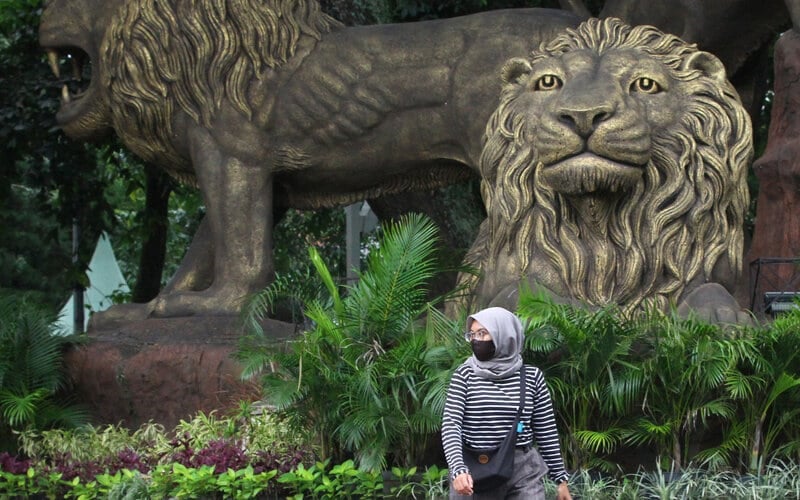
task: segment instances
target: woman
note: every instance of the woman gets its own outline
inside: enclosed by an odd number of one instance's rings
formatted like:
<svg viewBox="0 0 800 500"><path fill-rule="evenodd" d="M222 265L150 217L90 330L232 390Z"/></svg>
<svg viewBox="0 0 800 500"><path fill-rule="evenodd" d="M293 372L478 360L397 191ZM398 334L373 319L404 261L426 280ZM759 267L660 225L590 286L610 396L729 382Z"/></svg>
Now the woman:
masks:
<svg viewBox="0 0 800 500"><path fill-rule="evenodd" d="M523 327L518 317L504 308L492 307L471 315L467 320L466 338L472 345L473 354L454 372L449 386L443 415L442 434L443 446L450 473L450 499L466 498L544 499L543 475L547 474L558 485L557 496L558 500L572 500L567 483L568 476L562 460L550 395L540 369L526 365L525 398L521 419L523 426L517 437L513 474L505 484L487 492L474 493L472 477L464 462L462 447L466 445L473 448L483 449L497 446L515 423L519 404L520 370L523 363L521 353L524 341Z"/></svg>

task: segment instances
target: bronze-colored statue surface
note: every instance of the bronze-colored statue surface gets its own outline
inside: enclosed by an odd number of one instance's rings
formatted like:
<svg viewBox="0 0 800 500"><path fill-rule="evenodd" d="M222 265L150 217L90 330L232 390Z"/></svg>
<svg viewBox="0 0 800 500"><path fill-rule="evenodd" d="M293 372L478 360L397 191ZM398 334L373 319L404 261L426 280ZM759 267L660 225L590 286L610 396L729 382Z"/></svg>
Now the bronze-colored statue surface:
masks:
<svg viewBox="0 0 800 500"><path fill-rule="evenodd" d="M591 20L551 41L525 59L513 58L502 69L502 100L488 123L481 161L482 193L489 214L467 259L482 271L482 278L462 277L477 293L476 302L514 307L520 283L549 292L564 299L591 305L617 303L630 310L651 302L662 308L677 304L683 312L692 309L710 320L729 322L748 320L730 293L742 266L743 224L748 202L746 175L753 153L750 121L718 58L646 25L632 28L615 19Z"/></svg>
<svg viewBox="0 0 800 500"><path fill-rule="evenodd" d="M203 194L207 213L200 235L209 239L207 246L193 244L175 280L149 305L125 310L119 318L237 313L240 298L266 285L273 272L271 231L273 206L308 208L344 203L410 188L432 188L475 174L485 123L497 105L500 85L495 76L508 58L525 55L531 47L579 21L566 11L530 9L493 12L440 21L348 28L320 12L315 0L51 0L44 9L39 38L56 68L61 48L78 47L93 61L90 87L77 96L66 91L57 120L70 137L87 140L113 129L133 152L185 181L196 182Z"/></svg>

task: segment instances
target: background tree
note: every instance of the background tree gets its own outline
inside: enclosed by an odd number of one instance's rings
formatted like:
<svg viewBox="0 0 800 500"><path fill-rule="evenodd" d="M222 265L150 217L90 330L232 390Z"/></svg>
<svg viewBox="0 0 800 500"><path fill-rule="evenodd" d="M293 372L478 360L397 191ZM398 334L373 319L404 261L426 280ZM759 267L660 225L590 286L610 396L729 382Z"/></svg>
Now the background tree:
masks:
<svg viewBox="0 0 800 500"><path fill-rule="evenodd" d="M43 299L51 304L57 302L77 279L82 269L73 269L71 265L71 242L70 229L74 220L84 228L87 236L96 236L112 210L101 195L104 178L98 167L96 149L67 139L56 129L54 119L60 86L47 71L46 64L31 63L42 59L36 35L39 11L38 2L30 0L10 0L0 4L0 85L4 90L0 97L0 187L0 264L5 271L0 277L0 287L38 291ZM82 245L80 261L85 262L90 245Z"/></svg>
<svg viewBox="0 0 800 500"><path fill-rule="evenodd" d="M0 96L0 267L6 271L0 275L0 289L34 292L50 309L59 307L75 283L85 283L84 273L98 237L103 230L110 234L128 282L132 284L134 300L145 301L157 295L164 275L173 272L190 239L182 233L196 229L200 204L192 188L180 188L157 169L144 167L111 136L96 144L83 144L69 139L58 129L55 120L61 85L77 85L75 74L56 80L45 63L37 34L41 0L8 0L0 4L0 85L5 90ZM72 263L72 223L80 226L81 234L77 264ZM169 195L177 189L179 194L175 200ZM173 223L166 222L171 214Z"/></svg>

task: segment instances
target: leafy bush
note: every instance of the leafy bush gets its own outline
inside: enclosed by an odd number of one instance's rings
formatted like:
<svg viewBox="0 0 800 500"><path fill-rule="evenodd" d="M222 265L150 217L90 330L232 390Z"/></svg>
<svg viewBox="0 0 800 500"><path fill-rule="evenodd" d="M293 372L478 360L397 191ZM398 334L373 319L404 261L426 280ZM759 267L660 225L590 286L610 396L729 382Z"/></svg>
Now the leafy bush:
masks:
<svg viewBox="0 0 800 500"><path fill-rule="evenodd" d="M800 457L800 311L795 310L780 316L772 323L744 329L742 335L752 339L755 345L753 355L741 361L741 377L729 382L735 393L737 406L737 420L726 428L725 441L718 452L728 463L737 460L746 466L750 474L762 474L767 463L776 458L789 456Z"/></svg>
<svg viewBox="0 0 800 500"><path fill-rule="evenodd" d="M766 464L778 459L800 460L800 340L800 311L795 310L768 324L720 326L654 311L628 316L611 307L593 311L554 302L548 298L523 289L518 313L528 324L526 356L545 371L560 424L563 446L569 468L616 472L620 467L613 453L623 449L652 449L663 461L663 468L677 470L699 464L711 470L736 470L755 474L763 471Z"/></svg>
<svg viewBox="0 0 800 500"><path fill-rule="evenodd" d="M359 467L370 470L383 470L387 463L409 466L421 459L433 442L440 425L446 387L452 368L466 356L466 346L460 336L460 325L443 316L426 297L426 285L437 272L435 257L436 227L423 216L411 216L385 228L376 250L371 251L366 268L354 286L338 288L314 247L309 250L312 262L327 292L325 297L302 297L310 329L286 345L273 343L257 329L242 341L237 357L244 367L244 377L260 378L265 398L287 416L296 428L316 430L321 440L323 457L339 462L354 456ZM252 324L265 315L277 297L293 291L277 281L252 301L248 315Z"/></svg>
<svg viewBox="0 0 800 500"><path fill-rule="evenodd" d="M77 406L66 404L62 401L67 385L67 379L62 367L63 351L68 346L81 341L77 336L61 336L54 326L54 319L27 302L10 296L1 296L0 301L0 388L0 439L5 450L13 450L13 433L27 428L36 429L47 429L59 426L66 427L75 427L87 422L87 412Z"/></svg>
<svg viewBox="0 0 800 500"><path fill-rule="evenodd" d="M224 498L249 498L268 490L277 496L285 488L272 480L275 476L294 470L302 464L315 464L315 455L312 450L299 444L287 426L270 412L258 411L245 404L235 416L221 416L214 412L207 414L199 413L191 420L181 422L169 433L161 425L149 423L132 432L120 426L93 427L88 425L77 429L65 430L26 431L20 434L20 448L28 458L24 459L6 454L0 456L0 497L9 492L31 495L48 490L56 497L105 498L112 493L122 495L135 493L132 498L162 498L206 494L222 494Z"/></svg>
<svg viewBox="0 0 800 500"><path fill-rule="evenodd" d="M544 370L558 416L563 437L563 452L569 469L593 468L613 472L616 465L605 458L620 446L629 427L626 419L640 399L646 380L641 366L632 359L634 344L639 341L642 331L623 318L617 309L610 307L594 311L554 303L547 297L524 290L521 295L518 314L529 323L526 338L526 349L533 362Z"/></svg>

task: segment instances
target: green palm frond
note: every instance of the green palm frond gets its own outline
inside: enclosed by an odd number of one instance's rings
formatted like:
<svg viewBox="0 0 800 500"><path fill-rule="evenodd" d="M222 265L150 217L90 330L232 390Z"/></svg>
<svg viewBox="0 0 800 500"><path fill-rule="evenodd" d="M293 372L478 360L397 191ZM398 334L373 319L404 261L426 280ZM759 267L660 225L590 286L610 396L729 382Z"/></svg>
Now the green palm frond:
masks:
<svg viewBox="0 0 800 500"><path fill-rule="evenodd" d="M384 341L391 343L423 312L426 304L427 284L435 273L435 258L436 228L431 221L418 215L411 215L394 225L388 226L384 231L379 248L369 255L367 271L359 275L358 283L348 290L343 321L355 325L365 335L372 337L378 336Z"/></svg>
<svg viewBox="0 0 800 500"><path fill-rule="evenodd" d="M766 399L764 410L761 417L767 416L765 414L769 409L781 395L800 386L800 378L789 374L785 372L781 372L771 388Z"/></svg>
<svg viewBox="0 0 800 500"><path fill-rule="evenodd" d="M361 468L373 468L385 465L387 461L406 466L412 463L441 424L443 394L455 361L466 345L462 336L453 334L453 323L439 312L427 298L428 281L439 271L435 257L436 227L428 218L411 214L384 228L376 249L372 250L365 270L353 286L338 287L316 250L309 250L312 266L324 286L326 298L307 298L302 304L307 330L287 344L271 344L255 336L237 354L245 367L245 375L260 378L266 399L307 428L315 429L321 437L327 458L341 459L347 456L355 456ZM261 310L278 296L278 290L262 292ZM459 349L447 350L444 346L453 345L457 337Z"/></svg>
<svg viewBox="0 0 800 500"><path fill-rule="evenodd" d="M0 410L4 419L13 429L32 421L35 417L37 408L51 395L50 391L43 389L37 389L32 391L19 394L11 391L3 390L0 394Z"/></svg>
<svg viewBox="0 0 800 500"><path fill-rule="evenodd" d="M687 412L687 419L684 423L684 427L694 428L694 423L689 421L695 417L699 419L704 425L708 425L708 419L711 417L721 417L725 419L731 418L735 415L734 406L729 398L725 397L704 401L694 408Z"/></svg>
<svg viewBox="0 0 800 500"><path fill-rule="evenodd" d="M674 431L675 425L671 422L657 422L648 418L641 418L636 421L636 426L623 432L625 442L637 446L645 444L657 443L662 440L667 439Z"/></svg>
<svg viewBox="0 0 800 500"><path fill-rule="evenodd" d="M622 430L618 428L611 428L603 430L575 430L572 435L581 445L595 453L610 453L614 451L621 441Z"/></svg>
<svg viewBox="0 0 800 500"><path fill-rule="evenodd" d="M698 452L694 459L698 463L712 470L722 470L729 467L736 462L735 458L738 452L746 447L746 445L749 440L747 434L751 431L745 422L734 422L729 428L725 429L721 442L717 445L706 448Z"/></svg>
<svg viewBox="0 0 800 500"><path fill-rule="evenodd" d="M68 380L62 365L63 355L66 348L83 342L83 336L65 335L56 335L55 317L12 297L3 297L0 301L0 313L3 319L0 323L0 407L4 427L13 429L31 425L35 428L47 428L57 425L78 425L86 422L86 412L75 406L56 404L55 397L66 389Z"/></svg>
<svg viewBox="0 0 800 500"><path fill-rule="evenodd" d="M86 425L90 418L88 410L82 406L61 404L49 398L41 402L36 409L33 427L37 429L49 429L55 427L59 427L67 429L76 429Z"/></svg>
<svg viewBox="0 0 800 500"><path fill-rule="evenodd" d="M600 408L606 415L624 415L639 402L647 383L646 375L638 366L619 360L620 368L616 371L609 367L607 379L608 383L603 386L603 390L600 396Z"/></svg>
<svg viewBox="0 0 800 500"><path fill-rule="evenodd" d="M238 340L238 349L232 356L238 360L242 370L240 375L243 380L250 380L269 370L275 358L269 351L264 349L264 343L255 341L250 337L241 336Z"/></svg>
<svg viewBox="0 0 800 500"><path fill-rule="evenodd" d="M762 377L756 376L749 376L738 370L730 372L727 376L725 382L726 389L732 398L748 400L752 397L757 389L764 386L766 382Z"/></svg>
<svg viewBox="0 0 800 500"><path fill-rule="evenodd" d="M246 298L241 312L242 322L246 333L253 335L259 335L263 334L261 322L271 314L272 314L279 303L288 303L294 322L302 322L302 308L304 304L313 300L322 300L324 285L318 274L312 273L310 267L303 267L287 274L277 275L272 283L264 289Z"/></svg>
<svg viewBox="0 0 800 500"><path fill-rule="evenodd" d="M313 247L309 247L308 250L310 260L318 275L331 297L334 311L337 315L341 315L343 310L343 305L339 293L338 288L322 258L318 251Z"/></svg>

